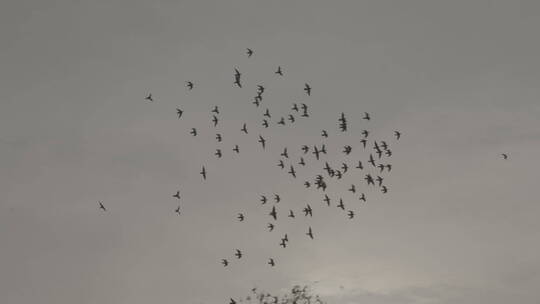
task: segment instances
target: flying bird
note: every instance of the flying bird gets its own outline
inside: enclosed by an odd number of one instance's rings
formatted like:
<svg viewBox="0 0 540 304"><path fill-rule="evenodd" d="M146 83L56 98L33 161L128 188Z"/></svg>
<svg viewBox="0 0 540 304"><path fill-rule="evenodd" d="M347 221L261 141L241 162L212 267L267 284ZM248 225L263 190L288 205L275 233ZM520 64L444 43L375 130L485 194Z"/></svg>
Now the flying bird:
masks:
<svg viewBox="0 0 540 304"><path fill-rule="evenodd" d="M371 118L370 119L370 114L366 112L364 112L364 116L363 119L366 120L370 120Z"/></svg>
<svg viewBox="0 0 540 304"><path fill-rule="evenodd" d="M308 203L305 208L303 210L305 216L309 216L308 215L311 217L313 216L312 211L312 209L310 205Z"/></svg>
<svg viewBox="0 0 540 304"><path fill-rule="evenodd" d="M269 257L269 261L268 264L272 267L276 266L275 265L274 259L270 258Z"/></svg>
<svg viewBox="0 0 540 304"><path fill-rule="evenodd" d="M183 114L183 110L179 109L181 108L176 108L178 117L179 120Z"/></svg>
<svg viewBox="0 0 540 304"><path fill-rule="evenodd" d="M192 90L194 86L193 82L191 81L186 81L186 87L190 90Z"/></svg>
<svg viewBox="0 0 540 304"><path fill-rule="evenodd" d="M228 264L228 260L224 259L222 259L221 262L222 263L224 267L228 266L229 262Z"/></svg>
<svg viewBox="0 0 540 304"><path fill-rule="evenodd" d="M505 158L505 160L508 159L508 155L504 153L502 154L501 154L504 160Z"/></svg>
<svg viewBox="0 0 540 304"><path fill-rule="evenodd" d="M362 193L362 194L359 198L359 200L361 200L365 202L366 202L366 198L364 193Z"/></svg>
<svg viewBox="0 0 540 304"><path fill-rule="evenodd" d="M397 140L399 140L401 136L401 133L398 131L394 131L394 134Z"/></svg>
<svg viewBox="0 0 540 304"><path fill-rule="evenodd" d="M290 170L287 172L290 174L295 178L296 178L296 172L293 166L291 164L290 166Z"/></svg>
<svg viewBox="0 0 540 304"><path fill-rule="evenodd" d="M301 149L305 155L306 154L307 154L309 150L309 146L305 145L303 145Z"/></svg>
<svg viewBox="0 0 540 304"><path fill-rule="evenodd" d="M286 157L284 158L289 158L286 146L283 151L280 155L281 156Z"/></svg>
<svg viewBox="0 0 540 304"><path fill-rule="evenodd" d="M349 219L352 219L354 217L354 213L351 209L350 211L349 209L348 214Z"/></svg>
<svg viewBox="0 0 540 304"><path fill-rule="evenodd" d="M238 213L237 219L241 222L244 221L245 218L243 214L242 213Z"/></svg>
<svg viewBox="0 0 540 304"><path fill-rule="evenodd" d="M217 116L213 115L212 120L214 128L215 127L217 126L219 119L218 120Z"/></svg>
<svg viewBox="0 0 540 304"><path fill-rule="evenodd" d="M265 149L266 144L266 140L260 135L259 134L259 138L258 142L261 143L263 149Z"/></svg>
<svg viewBox="0 0 540 304"><path fill-rule="evenodd" d="M262 204L266 204L267 202L267 197L263 195L261 195L260 202L261 200Z"/></svg>
<svg viewBox="0 0 540 304"><path fill-rule="evenodd" d="M274 199L276 203L278 203L282 200L281 199L280 195L276 194L274 194Z"/></svg>
<svg viewBox="0 0 540 304"><path fill-rule="evenodd" d="M322 130L321 135L323 137L328 138L328 134L326 130Z"/></svg>
<svg viewBox="0 0 540 304"><path fill-rule="evenodd" d="M295 217L293 210L290 210L288 217L292 218L296 218Z"/></svg>
<svg viewBox="0 0 540 304"><path fill-rule="evenodd" d="M294 123L295 121L295 117L291 114L289 114L288 117L289 122Z"/></svg>
<svg viewBox="0 0 540 304"><path fill-rule="evenodd" d="M223 157L222 156L222 154L221 149L216 149L216 152L213 154L219 158Z"/></svg>
<svg viewBox="0 0 540 304"><path fill-rule="evenodd" d="M323 200L325 202L326 202L327 205L330 206L330 199L328 195L326 193L325 196Z"/></svg>
<svg viewBox="0 0 540 304"><path fill-rule="evenodd" d="M151 102L153 102L154 101L152 95L153 94L150 94L144 99L147 100Z"/></svg>
<svg viewBox="0 0 540 304"><path fill-rule="evenodd" d="M177 191L173 196L173 197L178 199L179 201L180 199L180 191Z"/></svg>
<svg viewBox="0 0 540 304"><path fill-rule="evenodd" d="M236 251L235 256L239 259L243 256L242 252L238 249L236 249Z"/></svg>
<svg viewBox="0 0 540 304"><path fill-rule="evenodd" d="M107 210L103 204L103 202L101 201L97 202L99 203L99 208L104 211L108 211Z"/></svg>
<svg viewBox="0 0 540 304"><path fill-rule="evenodd" d="M246 123L244 123L242 129L240 130L246 134L248 134Z"/></svg>
<svg viewBox="0 0 540 304"><path fill-rule="evenodd" d="M305 84L304 90L309 97L311 92L311 87L306 83Z"/></svg>
<svg viewBox="0 0 540 304"><path fill-rule="evenodd" d="M252 56L253 54L253 50L249 48L246 48L246 53L248 56L248 58Z"/></svg>
<svg viewBox="0 0 540 304"><path fill-rule="evenodd" d="M175 210L175 211L179 216L180 214L180 206L178 206Z"/></svg>
<svg viewBox="0 0 540 304"><path fill-rule="evenodd" d="M263 127L268 128L269 126L269 124L267 120L265 119L264 118L262 125Z"/></svg>
<svg viewBox="0 0 540 304"><path fill-rule="evenodd" d="M278 68L276 72L274 73L279 75L282 76L283 76L283 72L282 71L281 66L278 66Z"/></svg>
<svg viewBox="0 0 540 304"><path fill-rule="evenodd" d="M312 229L313 228L309 227L308 232L305 234L308 236L312 239L314 239Z"/></svg>
<svg viewBox="0 0 540 304"><path fill-rule="evenodd" d="M306 164L304 160L303 157L300 157L300 160L298 164L303 166L307 165Z"/></svg>
<svg viewBox="0 0 540 304"><path fill-rule="evenodd" d="M269 230L269 232L273 231L274 227L274 224L270 223L268 223L267 227Z"/></svg>
<svg viewBox="0 0 540 304"><path fill-rule="evenodd" d="M238 155L239 151L239 147L240 146L236 145L235 146L233 149L233 151L237 153Z"/></svg>
<svg viewBox="0 0 540 304"><path fill-rule="evenodd" d="M191 135L193 136L197 136L197 132L196 128L192 128L190 132Z"/></svg>
<svg viewBox="0 0 540 304"><path fill-rule="evenodd" d="M206 180L206 170L204 166L202 166L202 169L200 173L203 177L204 180Z"/></svg>
<svg viewBox="0 0 540 304"><path fill-rule="evenodd" d="M264 117L271 118L271 115L268 108L266 108L265 113L263 115Z"/></svg>
<svg viewBox="0 0 540 304"><path fill-rule="evenodd" d="M285 165L283 161L284 160L279 160L278 165L276 165L282 169L284 169Z"/></svg>
<svg viewBox="0 0 540 304"><path fill-rule="evenodd" d="M383 193L387 193L388 191L387 187L383 185L381 188L381 192Z"/></svg>
<svg viewBox="0 0 540 304"><path fill-rule="evenodd" d="M268 214L273 217L274 220L277 220L277 214L275 206L273 206L271 212Z"/></svg>
<svg viewBox="0 0 540 304"><path fill-rule="evenodd" d="M343 211L345 208L344 203L342 199L343 198L340 198L339 203L337 206L337 207L342 209Z"/></svg>
<svg viewBox="0 0 540 304"><path fill-rule="evenodd" d="M216 139L218 142L222 142L222 135L218 133L216 135Z"/></svg>
<svg viewBox="0 0 540 304"><path fill-rule="evenodd" d="M353 193L356 193L356 188L354 184L352 184L350 188L347 190Z"/></svg>

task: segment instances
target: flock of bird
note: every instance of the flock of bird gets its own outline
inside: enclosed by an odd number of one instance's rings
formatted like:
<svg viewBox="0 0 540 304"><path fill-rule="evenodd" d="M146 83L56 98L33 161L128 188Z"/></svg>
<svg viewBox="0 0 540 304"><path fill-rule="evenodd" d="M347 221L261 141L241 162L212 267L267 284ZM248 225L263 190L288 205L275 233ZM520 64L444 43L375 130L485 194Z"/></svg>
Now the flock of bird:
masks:
<svg viewBox="0 0 540 304"><path fill-rule="evenodd" d="M304 190L320 192L320 206L312 205L308 203L297 209L283 210L282 197L278 194L260 194L259 201L262 208L269 208L264 212L269 219L265 227L271 234L281 221L300 217L311 218L315 212L322 212L333 206L340 209L346 218L353 219L358 211L354 207L359 203L367 203L369 191L379 191L384 194L389 192L387 178L394 168L390 161L393 154L391 145L400 140L402 133L396 130L385 139L373 138L372 133L368 127L373 115L367 112L349 119L343 112L338 115L336 133L329 129L321 129L320 134L321 141L313 145L301 145L297 147L282 147L282 152L276 156L276 167L294 181L298 181ZM237 130L245 135L254 134L262 152L267 150L268 145L274 144L265 135L263 131L274 126L294 125L300 120L310 118L310 108L307 101L300 103L292 103L289 112L284 116L275 117L267 107L260 111L260 126L248 126L244 121ZM327 138L342 135L349 131L350 120L355 122L359 121L367 127L360 132L352 135L357 141L338 147L327 145ZM210 110L211 124L216 131L215 140L219 143L223 143L223 135L219 132L220 110L217 105ZM232 261L243 259L246 254L240 249L232 249L232 256L221 258L221 264L225 267L230 266ZM265 86L258 84L252 102L258 110L263 104ZM244 89L242 74L235 66L232 85L240 89ZM286 249L289 244L289 235L285 233L279 237L276 245ZM309 224L305 229L304 236L312 240L316 238L316 230ZM203 164L199 173L204 182L212 172ZM312 94L312 87L307 83L302 87L307 100ZM213 154L219 160L225 156L220 144ZM248 215L244 212L237 212L235 219L240 222L244 222ZM307 167L321 171L313 176L304 177ZM265 263L274 268L277 264L276 257L268 257ZM186 80L187 91L197 89L196 82ZM274 73L276 77L285 77L282 67L278 66ZM189 128L189 134L195 138L200 134L198 128ZM240 154L241 150L238 144L232 143L232 153ZM176 108L176 115L180 120L185 112L180 108ZM337 187L339 195L330 195L329 187ZM155 102L151 93L144 98L148 102ZM176 191L171 197L181 200L180 191ZM247 58L253 57L254 51L247 48ZM101 200L98 206L104 211L108 211ZM180 216L181 209L179 204L174 211ZM504 159L508 159L508 154L501 154ZM347 194L340 192L339 189L346 189ZM341 153L342 159L335 161Z"/></svg>

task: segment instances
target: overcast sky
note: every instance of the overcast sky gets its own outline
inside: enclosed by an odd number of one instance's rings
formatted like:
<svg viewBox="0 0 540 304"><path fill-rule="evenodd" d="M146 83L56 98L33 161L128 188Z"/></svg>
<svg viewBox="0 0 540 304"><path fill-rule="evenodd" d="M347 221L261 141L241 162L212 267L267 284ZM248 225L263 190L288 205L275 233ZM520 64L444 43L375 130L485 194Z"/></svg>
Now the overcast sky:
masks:
<svg viewBox="0 0 540 304"><path fill-rule="evenodd" d="M540 299L540 208L538 196L540 141L540 1L455 0L451 1L394 0L344 1L303 0L55 1L7 0L0 6L0 303L219 303L248 294L253 286L278 293L294 284L309 284L330 303L418 304L476 304L537 303ZM386 175L387 194L367 189L368 203L362 204L343 187L328 190L333 198L342 197L358 214L350 221L338 208L323 205L321 191L305 190L301 182L323 166L311 159L296 181L276 167L282 147L288 146L292 158L298 160L300 144L322 144L321 129L330 131L328 161L341 163L341 146L349 144L360 153L360 130L371 129L371 137L391 143L393 172ZM270 107L274 120L289 113L292 102L308 103L311 117L286 126L261 127L261 111L251 104L258 83L266 86L262 108ZM276 232L266 232L268 206L260 206L259 195L281 194L283 212L310 203L314 208L314 218L278 219ZM221 108L219 130L225 141L217 144L209 110L216 104ZM351 128L344 136L337 131L337 118L345 111ZM234 67L242 71L244 88L233 87ZM174 214L176 189L181 191L181 215ZM260 133L268 139L268 149L262 152L256 140ZM290 244L285 250L277 246L283 233L289 234ZM355 173L347 178L363 186L363 175ZM305 237L307 225L314 227L315 240ZM306 81L314 88L309 98L302 90ZM209 179L203 183L199 171L205 164ZM239 262L233 256L236 247L246 254ZM218 161L213 154L220 145L225 155ZM251 132L244 136L239 130L244 121ZM279 64L284 70L283 78L273 74ZM240 145L241 155L232 155L233 144ZM276 258L276 268L265 264L270 256ZM245 212L246 221L238 223L236 213ZM176 118L176 106L186 111L181 119ZM247 46L256 52L250 59L244 54ZM404 133L398 142L393 137L394 129ZM219 262L223 257L232 261L226 269ZM371 122L360 119L365 111L371 113ZM191 92L184 85L187 80L196 82ZM98 209L98 200L105 202L107 213ZM193 126L200 131L196 138L188 134ZM153 93L154 103L143 100L148 93Z"/></svg>

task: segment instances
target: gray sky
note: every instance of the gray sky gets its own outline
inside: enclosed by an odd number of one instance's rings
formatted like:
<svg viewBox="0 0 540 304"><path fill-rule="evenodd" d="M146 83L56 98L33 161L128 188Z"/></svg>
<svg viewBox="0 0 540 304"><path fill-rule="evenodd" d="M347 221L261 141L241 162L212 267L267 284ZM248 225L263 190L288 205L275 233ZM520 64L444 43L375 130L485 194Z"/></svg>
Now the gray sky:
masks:
<svg viewBox="0 0 540 304"><path fill-rule="evenodd" d="M540 39L539 1L429 1L411 0L333 1L311 0L279 1L228 0L204 1L7 1L0 3L0 203L0 298L2 303L223 303L227 298L245 295L253 285L277 292L296 283L316 282L313 289L331 303L476 303L538 303L540 296L540 210L537 195L540 147ZM347 142L359 149L360 130L370 128L373 137L391 142L393 171L388 177L389 194L369 193L368 204L353 207L359 212L352 222L337 211L323 208L320 192L304 190L275 166L282 148L287 145L297 158L300 143L321 143L320 129L329 129L334 151ZM313 116L292 128L275 126L260 132L260 114L250 103L258 83L267 86L264 102L277 117L287 114L292 102L308 102ZM309 202L316 209L312 220L287 221L273 234L266 232L267 210L259 207L258 196L280 192L284 209L299 208ZM224 159L217 161L212 154L216 146L209 111L214 104L221 107ZM343 138L335 137L339 112L346 112L352 129ZM243 248L246 258L223 269L218 260L232 257L234 248ZM245 89L232 87L234 66L243 72ZM268 151L261 152L256 140L258 133L264 131L270 143ZM182 216L175 215L176 202L171 196L178 188L182 193ZM287 231L292 241L287 249L278 248L279 237ZM303 235L306 225L312 225L317 236L313 242ZM209 180L203 183L198 173L203 163L209 170ZM314 88L309 99L301 89L306 81ZM247 220L239 224L234 218L239 211L246 212ZM286 74L281 80L272 73L279 64ZM347 197L346 189L333 188L331 195ZM368 124L359 118L365 110L374 118ZM239 130L244 120L252 132L243 136ZM272 255L279 264L272 269L264 263ZM188 93L183 83L193 80L197 87ZM194 139L187 132L196 126L202 134ZM404 134L398 143L391 136L396 128ZM142 99L151 91L156 101L150 105ZM186 111L179 121L174 110L178 105ZM103 200L109 212L100 212L96 201ZM235 143L242 147L237 157L230 150ZM342 156L333 152L328 159L337 162ZM256 51L248 60L245 47ZM509 153L508 161L501 160L500 153Z"/></svg>

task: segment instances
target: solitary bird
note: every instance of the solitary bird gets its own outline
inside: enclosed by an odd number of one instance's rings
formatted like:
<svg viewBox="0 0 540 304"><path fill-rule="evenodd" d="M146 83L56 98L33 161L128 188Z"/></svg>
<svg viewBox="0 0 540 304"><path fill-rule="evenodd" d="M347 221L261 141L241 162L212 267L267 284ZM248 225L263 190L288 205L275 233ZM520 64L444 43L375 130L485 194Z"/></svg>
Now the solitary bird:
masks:
<svg viewBox="0 0 540 304"><path fill-rule="evenodd" d="M99 203L99 208L104 211L107 211L105 207L106 206L104 206L102 201L97 202Z"/></svg>
<svg viewBox="0 0 540 304"><path fill-rule="evenodd" d="M242 129L240 130L246 134L248 134L246 123L244 123Z"/></svg>
<svg viewBox="0 0 540 304"><path fill-rule="evenodd" d="M359 198L359 200L361 200L365 202L366 202L366 198L364 193L362 193L362 194Z"/></svg>
<svg viewBox="0 0 540 304"><path fill-rule="evenodd" d="M235 80L234 85L235 83L238 87L242 88L241 81L240 83L241 74L238 69L235 68Z"/></svg>
<svg viewBox="0 0 540 304"><path fill-rule="evenodd" d="M293 210L290 210L288 217L292 218L296 218L295 217Z"/></svg>
<svg viewBox="0 0 540 304"><path fill-rule="evenodd" d="M173 196L173 197L178 199L179 201L180 197L180 193L178 190Z"/></svg>
<svg viewBox="0 0 540 304"><path fill-rule="evenodd" d="M239 147L240 146L236 145L235 146L233 149L233 151L237 153L238 155L239 151Z"/></svg>
<svg viewBox="0 0 540 304"><path fill-rule="evenodd" d="M217 126L219 119L218 120L217 116L213 115L212 120L214 128L215 127Z"/></svg>
<svg viewBox="0 0 540 304"><path fill-rule="evenodd" d="M313 228L309 227L308 232L305 234L308 236L312 239L314 238L313 235L312 229Z"/></svg>
<svg viewBox="0 0 540 304"><path fill-rule="evenodd" d="M239 259L243 256L242 252L238 249L236 249L236 251L235 256Z"/></svg>
<svg viewBox="0 0 540 304"><path fill-rule="evenodd" d="M222 263L224 267L228 266L229 262L228 264L228 260L224 259L222 259L221 262Z"/></svg>
<svg viewBox="0 0 540 304"><path fill-rule="evenodd" d="M364 116L363 119L366 120L370 120L370 114L366 112L364 112Z"/></svg>
<svg viewBox="0 0 540 304"><path fill-rule="evenodd" d="M305 216L309 216L308 215L311 217L313 216L312 211L312 209L310 205L308 203L307 205L303 210Z"/></svg>
<svg viewBox="0 0 540 304"><path fill-rule="evenodd" d="M397 140L399 140L401 136L401 133L398 131L394 131L394 134Z"/></svg>
<svg viewBox="0 0 540 304"><path fill-rule="evenodd" d="M186 81L186 88L187 86L189 90L192 90L194 86L193 82L191 81Z"/></svg>
<svg viewBox="0 0 540 304"><path fill-rule="evenodd" d="M191 135L193 136L197 136L197 132L196 128L192 128L190 132Z"/></svg>
<svg viewBox="0 0 540 304"><path fill-rule="evenodd" d="M276 165L282 169L284 169L285 165L283 161L284 160L279 160L278 165Z"/></svg>
<svg viewBox="0 0 540 304"><path fill-rule="evenodd" d="M214 154L219 158L223 157L222 156L222 154L221 149L216 149L216 152Z"/></svg>
<svg viewBox="0 0 540 304"><path fill-rule="evenodd" d="M299 109L297 104L295 103L293 103L293 105L291 109L292 110L296 112L299 112Z"/></svg>
<svg viewBox="0 0 540 304"><path fill-rule="evenodd" d="M249 48L246 49L246 53L248 56L248 58L252 56L253 54L253 50Z"/></svg>
<svg viewBox="0 0 540 304"><path fill-rule="evenodd" d="M219 142L223 141L222 140L222 135L218 133L216 135L216 140Z"/></svg>
<svg viewBox="0 0 540 304"><path fill-rule="evenodd" d="M268 214L273 217L274 220L277 220L277 214L275 206L273 206L271 212Z"/></svg>
<svg viewBox="0 0 540 304"><path fill-rule="evenodd" d="M280 195L276 194L274 194L274 200L277 204L278 203L282 200L281 199Z"/></svg>
<svg viewBox="0 0 540 304"><path fill-rule="evenodd" d="M183 113L183 110L179 109L181 108L176 108L178 117L178 119L180 119Z"/></svg>
<svg viewBox="0 0 540 304"><path fill-rule="evenodd" d="M206 170L204 166L202 166L202 169L200 173L203 177L204 180L206 180Z"/></svg>
<svg viewBox="0 0 540 304"><path fill-rule="evenodd" d="M267 227L269 230L270 233L274 228L274 224L270 223L268 223Z"/></svg>
<svg viewBox="0 0 540 304"><path fill-rule="evenodd" d="M265 119L264 118L262 125L264 126L262 127L268 128L269 126L269 124L267 120Z"/></svg>
<svg viewBox="0 0 540 304"><path fill-rule="evenodd" d="M243 214L242 213L238 213L238 216L237 217L240 222L244 221L245 218Z"/></svg>
<svg viewBox="0 0 540 304"><path fill-rule="evenodd" d="M179 216L180 214L180 206L178 206L175 210L175 211Z"/></svg>
<svg viewBox="0 0 540 304"><path fill-rule="evenodd" d="M274 73L279 75L282 76L283 76L283 72L282 71L281 66L278 66L278 68L276 72Z"/></svg>
<svg viewBox="0 0 540 304"><path fill-rule="evenodd" d="M262 204L266 204L267 202L267 197L263 195L262 194L260 200Z"/></svg>
<svg viewBox="0 0 540 304"><path fill-rule="evenodd" d="M306 83L305 84L304 91L306 91L306 93L309 97L311 92L311 87Z"/></svg>
<svg viewBox="0 0 540 304"><path fill-rule="evenodd" d="M328 134L326 130L322 130L321 135L323 137L328 138Z"/></svg>
<svg viewBox="0 0 540 304"><path fill-rule="evenodd" d="M330 199L328 195L326 193L325 196L323 200L325 202L326 202L327 205L330 206Z"/></svg>
<svg viewBox="0 0 540 304"><path fill-rule="evenodd" d="M505 158L505 160L508 159L508 155L504 153L502 154L501 154L504 160Z"/></svg>
<svg viewBox="0 0 540 304"><path fill-rule="evenodd" d="M343 200L340 198L339 203L337 206L337 207L342 209L343 211L345 207L344 204Z"/></svg>
<svg viewBox="0 0 540 304"><path fill-rule="evenodd" d="M150 94L144 99L147 100L151 102L153 102L154 101L152 95L153 94Z"/></svg>
<svg viewBox="0 0 540 304"><path fill-rule="evenodd" d="M349 209L348 214L349 219L352 219L354 217L354 213L351 209L350 211Z"/></svg>
<svg viewBox="0 0 540 304"><path fill-rule="evenodd" d="M293 166L291 164L290 166L290 170L287 172L290 174L295 178L296 178L296 172Z"/></svg>
<svg viewBox="0 0 540 304"><path fill-rule="evenodd" d="M260 135L259 136L259 143L261 143L263 149L265 149L266 144L266 140Z"/></svg>
<svg viewBox="0 0 540 304"><path fill-rule="evenodd" d="M276 266L275 265L274 259L270 258L269 257L269 261L268 264L272 267Z"/></svg>

